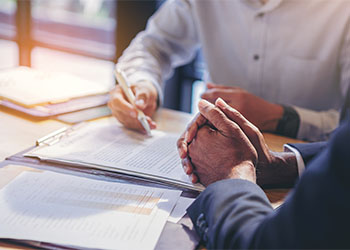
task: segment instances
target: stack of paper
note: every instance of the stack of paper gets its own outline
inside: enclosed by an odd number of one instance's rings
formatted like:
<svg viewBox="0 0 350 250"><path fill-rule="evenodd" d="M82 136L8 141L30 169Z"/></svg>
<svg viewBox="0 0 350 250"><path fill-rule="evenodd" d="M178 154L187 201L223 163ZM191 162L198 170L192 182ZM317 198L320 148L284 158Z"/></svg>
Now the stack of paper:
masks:
<svg viewBox="0 0 350 250"><path fill-rule="evenodd" d="M169 216L181 193L180 191L146 187L128 184L106 182L49 172L31 172L26 171L19 174L10 182L3 186L0 192L0 238L5 238L45 242L67 246L90 248L117 249L153 249Z"/></svg>
<svg viewBox="0 0 350 250"><path fill-rule="evenodd" d="M40 116L42 117L65 113L106 104L108 100L108 93L111 86L83 79L70 74L58 72L45 72L25 67L18 67L13 69L0 71L0 104L7 107L35 116Z"/></svg>

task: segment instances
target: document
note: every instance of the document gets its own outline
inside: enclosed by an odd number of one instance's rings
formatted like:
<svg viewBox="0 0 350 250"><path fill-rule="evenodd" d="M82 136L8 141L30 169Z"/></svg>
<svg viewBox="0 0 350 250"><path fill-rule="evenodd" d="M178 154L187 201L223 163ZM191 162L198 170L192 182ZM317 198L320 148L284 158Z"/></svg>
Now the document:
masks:
<svg viewBox="0 0 350 250"><path fill-rule="evenodd" d="M201 191L204 186L192 184L189 178L184 172L177 152L176 143L178 135L167 133L160 131L153 131L151 137L121 127L113 118L88 123L81 127L54 141L54 144L48 143L38 147L24 155L31 157L37 157L43 160L86 166L139 176L150 179L181 186Z"/></svg>
<svg viewBox="0 0 350 250"><path fill-rule="evenodd" d="M169 222L178 223L186 213L187 208L193 203L195 199L194 198L180 197L177 202L175 206L168 219Z"/></svg>
<svg viewBox="0 0 350 250"><path fill-rule="evenodd" d="M80 78L71 74L55 72L46 72L26 67L18 67L13 69L3 70L0 73L0 99L10 100L15 103L27 107L31 107L35 105L40 105L48 103L55 103L65 101L69 99L93 95L108 93L110 87L105 85Z"/></svg>
<svg viewBox="0 0 350 250"><path fill-rule="evenodd" d="M175 205L181 193L180 191L139 186L135 185L100 181L51 172L42 172L24 171L16 176L11 182L1 188L0 193L0 237L4 238L46 242L60 245L83 248L122 249L154 249L162 230L171 211Z"/></svg>

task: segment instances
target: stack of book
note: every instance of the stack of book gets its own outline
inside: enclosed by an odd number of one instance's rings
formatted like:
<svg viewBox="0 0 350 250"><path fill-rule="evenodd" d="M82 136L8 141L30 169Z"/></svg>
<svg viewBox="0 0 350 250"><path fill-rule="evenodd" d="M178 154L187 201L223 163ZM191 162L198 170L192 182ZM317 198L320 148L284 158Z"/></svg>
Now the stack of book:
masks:
<svg viewBox="0 0 350 250"><path fill-rule="evenodd" d="M54 117L72 123L88 119L82 119L78 112L74 117L76 118L72 120L72 116L62 115L63 114L84 110L86 111L82 113L85 118L92 116L104 116L109 114L106 104L108 101L108 94L110 87L100 83L87 80L70 74L58 72L46 72L26 67L19 67L11 69L0 71L0 105L12 109L16 110L34 117ZM97 106L100 113L96 112ZM89 113L85 110L91 110Z"/></svg>

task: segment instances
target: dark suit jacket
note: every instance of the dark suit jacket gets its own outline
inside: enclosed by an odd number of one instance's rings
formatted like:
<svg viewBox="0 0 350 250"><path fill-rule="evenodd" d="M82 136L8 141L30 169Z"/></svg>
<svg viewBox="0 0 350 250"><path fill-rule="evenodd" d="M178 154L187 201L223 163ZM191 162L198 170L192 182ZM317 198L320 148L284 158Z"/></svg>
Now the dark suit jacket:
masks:
<svg viewBox="0 0 350 250"><path fill-rule="evenodd" d="M324 142L304 143L292 144L288 144L288 145L293 147L299 151L304 161L306 167L308 165L312 159L327 147L327 143L325 140Z"/></svg>
<svg viewBox="0 0 350 250"><path fill-rule="evenodd" d="M201 193L197 199L189 208L188 212L200 237L208 248L263 248L267 249L294 248L350 248L350 124L346 123L341 126L331 139L327 148L310 163L294 189L285 202L278 210L273 210L266 196L260 187L248 181L240 180L225 180L214 183Z"/></svg>

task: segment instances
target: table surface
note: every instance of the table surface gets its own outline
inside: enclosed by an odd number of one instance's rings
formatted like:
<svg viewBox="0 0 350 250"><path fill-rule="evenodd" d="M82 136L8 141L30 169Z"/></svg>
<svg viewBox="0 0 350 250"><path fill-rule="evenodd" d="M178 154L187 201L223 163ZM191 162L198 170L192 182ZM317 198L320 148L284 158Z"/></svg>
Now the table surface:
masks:
<svg viewBox="0 0 350 250"><path fill-rule="evenodd" d="M62 127L70 125L54 120L37 120L13 111L12 111L0 106L0 161L3 161L7 157L26 149L34 145L36 140ZM154 117L157 124L158 129L174 133L181 133L186 127L186 126L193 116L187 113L166 109L159 109ZM272 151L282 151L284 143L290 143L301 142L297 140L270 134L264 134L265 140ZM265 190L266 193L275 208L282 203L288 191L283 189L276 189L272 190ZM14 249L12 245L3 243L1 243L0 247L7 249ZM18 245L15 249L21 249Z"/></svg>

